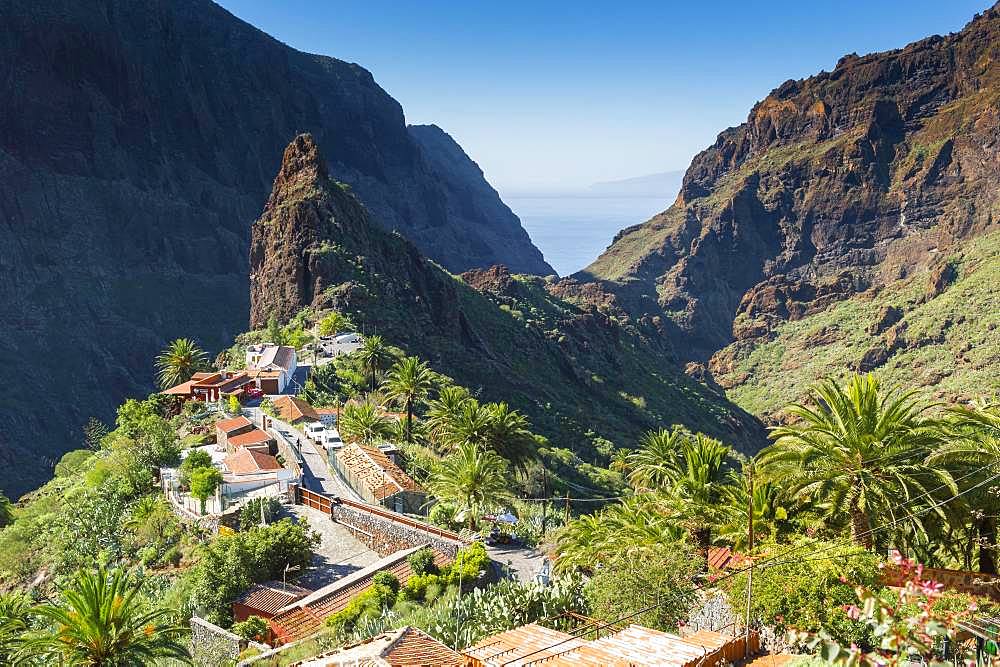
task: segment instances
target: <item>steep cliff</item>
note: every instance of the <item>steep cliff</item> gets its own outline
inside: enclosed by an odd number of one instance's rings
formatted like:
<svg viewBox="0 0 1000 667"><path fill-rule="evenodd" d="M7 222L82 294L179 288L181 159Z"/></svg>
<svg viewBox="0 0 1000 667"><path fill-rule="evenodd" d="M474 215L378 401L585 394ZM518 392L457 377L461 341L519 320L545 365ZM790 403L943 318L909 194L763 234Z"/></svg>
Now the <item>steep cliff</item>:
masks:
<svg viewBox="0 0 1000 667"><path fill-rule="evenodd" d="M530 415L535 425L557 443L588 455L586 431L593 430L624 445L652 426L678 422L722 436L744 451L753 451L765 440L760 422L677 370L667 360L670 352L628 322L618 322L593 306L575 306L549 293L546 279L512 274L502 267L471 271L457 278L424 257L411 242L376 225L351 191L328 175L316 143L306 134L289 144L266 207L253 227L251 250L251 324L261 327L272 313L285 320L304 306L338 309L455 378L493 400L507 400Z"/></svg>
<svg viewBox="0 0 1000 667"><path fill-rule="evenodd" d="M611 294L631 316L662 316L665 330L681 357L710 365L728 389L752 382L761 394L791 386L782 368L805 366L833 332L796 343L801 358L784 357L785 346L768 348L772 363L748 368L747 357L793 323L827 311L844 302L867 303L872 310L863 323L842 322L843 331L863 332L882 305L902 308L901 317L921 304L903 302L895 296L907 281L925 285L928 272L940 272L966 254L967 245L996 229L1000 211L1000 12L996 7L975 18L960 33L926 39L892 52L842 58L834 70L800 81L787 81L752 109L745 124L722 131L715 144L694 158L674 206L647 222L623 231L604 254L562 288L580 291L580 284ZM874 340L855 344L839 368L878 369L889 363L898 348L880 350ZM831 363L798 376L797 391L805 380L840 369ZM1000 359L995 337L990 358ZM761 402L749 401L748 407L764 408ZM772 399L764 411L777 408Z"/></svg>
<svg viewBox="0 0 1000 667"><path fill-rule="evenodd" d="M308 129L336 160L328 164L331 173L357 190L387 228L398 229L434 260L456 272L504 260L524 272L551 273L511 212L477 200L457 213L454 192L488 190L486 185L448 179L483 178L477 171L441 171L407 129L401 108L361 66L294 51L206 0L5 0L0 3L0 215L4 239L0 246L0 370L0 489L16 496L44 478L55 457L79 442L79 428L90 414L106 418L124 396L152 390L151 358L167 338L187 334L216 349L246 325L249 227L265 199L283 147L295 134Z"/></svg>

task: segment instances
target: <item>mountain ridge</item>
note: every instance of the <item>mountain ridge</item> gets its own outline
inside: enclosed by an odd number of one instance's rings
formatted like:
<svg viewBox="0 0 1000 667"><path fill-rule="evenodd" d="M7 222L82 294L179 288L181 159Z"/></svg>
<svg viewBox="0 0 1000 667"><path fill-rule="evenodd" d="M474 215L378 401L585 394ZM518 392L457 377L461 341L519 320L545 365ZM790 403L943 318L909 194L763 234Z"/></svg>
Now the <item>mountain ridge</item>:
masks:
<svg viewBox="0 0 1000 667"><path fill-rule="evenodd" d="M603 255L561 285L560 290L614 304L632 318L658 318L682 360L720 371L731 389L743 383L732 364L773 338L780 324L810 317L844 301L864 297L879 307L878 293L906 277L943 271L949 256L992 229L1000 218L1000 149L997 138L1000 89L1000 9L996 6L978 15L959 32L943 37L933 36L889 52L842 58L833 71L782 84L751 110L745 123L720 133L715 143L693 159L675 204L649 221L623 230ZM860 350L845 366L875 370L889 362L894 351ZM784 380L779 364L766 366L777 386Z"/></svg>
<svg viewBox="0 0 1000 667"><path fill-rule="evenodd" d="M0 488L15 497L46 477L61 454L81 441L80 429L91 415L109 421L121 399L153 390L152 358L170 338L189 335L214 352L246 328L249 227L267 196L285 143L308 128L335 159L329 172L358 191L388 229L399 229L435 260L457 271L504 261L526 272L552 272L513 214L492 200L482 186L448 180L470 176L470 172L441 172L409 133L401 108L361 66L293 50L207 0L6 1L0 35L0 79L5 93L0 108L0 219L11 242L0 245L0 299L8 313L0 323L0 361L5 369L0 389Z"/></svg>
<svg viewBox="0 0 1000 667"><path fill-rule="evenodd" d="M421 255L409 241L374 224L356 196L322 172L320 150L310 135L300 135L287 147L271 198L254 226L251 248L251 326L263 327L272 315L285 322L302 308L335 309L427 362L492 401L504 400L528 414L540 432L592 462L599 457L589 444L594 432L629 445L646 429L678 422L725 439L750 454L765 442L765 432L757 420L673 367L669 352L636 326L619 322L591 306L579 307L557 298L546 288L554 279L513 274L500 265L454 276Z"/></svg>

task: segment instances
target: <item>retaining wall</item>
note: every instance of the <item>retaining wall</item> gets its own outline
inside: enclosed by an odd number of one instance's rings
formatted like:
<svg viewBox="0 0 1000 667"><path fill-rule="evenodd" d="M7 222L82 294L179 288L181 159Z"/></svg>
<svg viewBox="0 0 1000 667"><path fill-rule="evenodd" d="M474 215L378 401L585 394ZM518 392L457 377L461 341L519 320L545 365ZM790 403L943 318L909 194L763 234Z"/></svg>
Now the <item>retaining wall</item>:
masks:
<svg viewBox="0 0 1000 667"><path fill-rule="evenodd" d="M250 646L266 652L270 647L259 643L246 640L227 630L194 615L190 620L191 630L190 650L195 664L204 667L215 667L235 661L241 652Z"/></svg>
<svg viewBox="0 0 1000 667"><path fill-rule="evenodd" d="M463 544L459 541L432 534L404 524L384 518L372 513L356 509L342 503L334 503L329 510L333 519L351 530L355 537L381 556L387 556L398 551L429 544L452 559Z"/></svg>

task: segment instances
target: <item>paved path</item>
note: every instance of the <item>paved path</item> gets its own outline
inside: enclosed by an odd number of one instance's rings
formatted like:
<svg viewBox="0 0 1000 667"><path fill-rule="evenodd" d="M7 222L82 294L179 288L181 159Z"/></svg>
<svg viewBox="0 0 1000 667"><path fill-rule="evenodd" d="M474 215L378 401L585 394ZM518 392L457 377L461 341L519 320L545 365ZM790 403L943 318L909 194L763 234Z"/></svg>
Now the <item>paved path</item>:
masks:
<svg viewBox="0 0 1000 667"><path fill-rule="evenodd" d="M504 565L508 565L519 581L526 583L533 581L542 568L545 558L544 554L537 549L515 545L496 545L487 547L487 553L495 561Z"/></svg>
<svg viewBox="0 0 1000 667"><path fill-rule="evenodd" d="M272 434L284 440L302 454L303 486L308 489L360 502L365 502L328 464L325 453L300 431L292 426L278 419L272 418ZM259 408L253 408L255 422L259 423L260 419Z"/></svg>
<svg viewBox="0 0 1000 667"><path fill-rule="evenodd" d="M315 590L379 560L378 554L356 539L346 527L333 521L329 515L307 506L295 505L284 509L298 521L306 521L321 537L321 542L314 550L311 569L297 578L296 583L304 587Z"/></svg>

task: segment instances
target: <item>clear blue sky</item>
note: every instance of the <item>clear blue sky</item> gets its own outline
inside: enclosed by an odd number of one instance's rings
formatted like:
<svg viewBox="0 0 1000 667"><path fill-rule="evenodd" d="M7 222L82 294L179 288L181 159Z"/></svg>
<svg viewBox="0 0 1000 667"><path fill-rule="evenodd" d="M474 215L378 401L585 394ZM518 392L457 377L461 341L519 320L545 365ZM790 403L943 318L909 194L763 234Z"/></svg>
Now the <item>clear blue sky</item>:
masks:
<svg viewBox="0 0 1000 667"><path fill-rule="evenodd" d="M488 179L502 191L580 187L594 182L685 168L694 154L711 143L721 129L744 122L750 107L783 81L832 69L840 55L892 49L926 36L957 31L989 0L918 0L723 2L589 2L452 1L220 0L226 9L295 48L360 63L402 104L409 123L436 123L454 136L485 171Z"/></svg>

